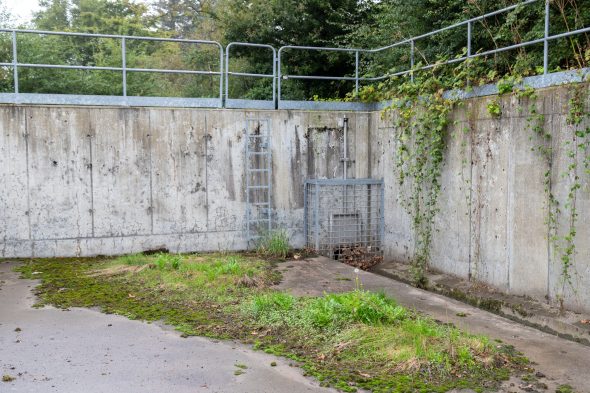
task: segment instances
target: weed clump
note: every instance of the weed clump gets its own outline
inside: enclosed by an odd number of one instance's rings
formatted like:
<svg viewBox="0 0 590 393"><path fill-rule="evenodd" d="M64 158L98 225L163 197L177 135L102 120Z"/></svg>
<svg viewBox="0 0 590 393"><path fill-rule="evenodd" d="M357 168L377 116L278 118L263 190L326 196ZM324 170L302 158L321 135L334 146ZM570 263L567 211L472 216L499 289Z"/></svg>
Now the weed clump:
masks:
<svg viewBox="0 0 590 393"><path fill-rule="evenodd" d="M256 252L261 256L267 258L271 258L286 259L291 250L287 233L283 230L277 230L275 231L271 231L265 234L260 238L256 247Z"/></svg>

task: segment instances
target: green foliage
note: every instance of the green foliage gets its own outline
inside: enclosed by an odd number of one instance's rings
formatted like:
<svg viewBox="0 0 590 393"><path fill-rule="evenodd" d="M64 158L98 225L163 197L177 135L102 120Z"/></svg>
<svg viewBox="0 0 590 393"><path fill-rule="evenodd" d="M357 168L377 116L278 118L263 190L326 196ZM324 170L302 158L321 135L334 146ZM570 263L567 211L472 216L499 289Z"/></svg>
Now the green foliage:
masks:
<svg viewBox="0 0 590 393"><path fill-rule="evenodd" d="M485 0L464 1L460 0L421 0L411 1L386 0L375 3L367 21L349 35L350 41L357 47L378 47L415 36L515 4L512 0L489 1ZM519 7L507 13L475 22L472 31L472 44L473 52L490 50L544 37L544 1L533 4ZM488 69L496 70L499 75L513 74L526 76L543 72L543 46L531 46L480 58ZM464 28L454 28L417 41L415 46L416 58L425 64L434 64L442 57L452 58L464 51L466 32ZM578 29L588 25L590 21L590 12L584 0L552 1L550 10L551 34ZM590 44L589 37L580 36L551 42L550 70L576 68L589 65L584 55ZM362 62L363 74L374 76L397 72L407 69L410 63L409 45L396 47L369 57L371 61Z"/></svg>
<svg viewBox="0 0 590 393"><path fill-rule="evenodd" d="M494 99L490 101L489 101L486 106L488 113L493 117L497 117L495 118L501 117L502 113L502 111L500 103L498 99Z"/></svg>
<svg viewBox="0 0 590 393"><path fill-rule="evenodd" d="M575 393L575 391L570 385L564 384L566 385L561 385L557 387L556 392L557 393Z"/></svg>
<svg viewBox="0 0 590 393"><path fill-rule="evenodd" d="M389 86L385 95L393 97L393 102L384 115L392 114L397 134L396 170L401 191L400 201L412 218L416 248L413 264L414 282L419 286L426 286L425 269L428 262L432 237L432 223L438 210L437 201L440 191L440 176L446 143L446 132L449 121L448 115L455 101L443 95L446 83L445 74L439 75L436 69L432 72L416 73L413 80L407 78L396 85Z"/></svg>
<svg viewBox="0 0 590 393"><path fill-rule="evenodd" d="M328 46L332 47L346 45L347 36L365 22L372 7L372 2L352 0L266 0L240 1L226 0L219 3L219 24L224 36L224 41L252 42L270 44L277 48L286 45ZM282 58L282 74L319 75L353 75L355 57L342 52L320 52L292 51L286 50ZM342 98L352 87L351 82L335 81L300 81L287 79L282 81L283 95L285 99L310 99L315 95L328 98ZM246 60L241 70L247 72L272 73L271 55L269 51L260 51L249 49L241 49L234 52L236 57ZM243 96L247 93L235 86L234 94Z"/></svg>
<svg viewBox="0 0 590 393"><path fill-rule="evenodd" d="M391 299L387 297L382 293L376 293L359 290L342 294L327 294L310 302L305 309L303 313L303 318L310 321L314 326L324 328L337 328L350 323L361 323L372 326L384 324L391 324L404 319L407 315L407 310L399 306Z"/></svg>
<svg viewBox="0 0 590 393"><path fill-rule="evenodd" d="M231 41L265 43L278 47L286 45L377 47L424 33L513 4L513 0L477 0L466 2L462 0L375 1L361 0L263 0L245 1L223 0L158 0L148 3L123 0L42 0L30 27L46 30L206 39L227 43ZM120 42L116 40L91 38L43 36L19 34L19 58L20 62L112 67L121 65ZM35 93L67 93L117 95L123 93L121 72L23 68L20 74L21 91ZM219 55L216 47L127 40L127 63L128 67L216 71L219 67ZM474 53L542 37L544 29L543 1L474 23L472 34ZM217 97L220 79L215 76L128 72L128 95L148 96ZM296 51L286 50L283 57L283 74L331 76L355 76L355 57L353 53ZM350 92L355 88L352 81L319 81L288 79L282 81L283 97L287 99L310 99L315 96L325 99L372 100L377 98L368 88L358 97ZM526 76L542 72L542 45L531 46L473 60L497 75L512 74ZM423 64L433 65L442 58L453 58L465 53L465 28L454 28L416 42L416 59ZM581 35L551 42L550 70L586 67L590 61L590 37ZM406 70L410 64L409 46L403 45L378 53L360 53L360 75L370 77ZM590 25L590 12L583 0L551 2L551 33L575 30ZM235 72L268 73L272 71L271 51L255 48L233 48L230 67ZM228 94L234 98L271 99L271 79L231 77ZM0 55L3 61L11 61L10 39L9 35L0 35ZM10 91L13 85L11 71L3 68L0 72L0 91ZM0 23L10 24L10 16L0 8Z"/></svg>
<svg viewBox="0 0 590 393"><path fill-rule="evenodd" d="M137 254L133 254L122 256L118 258L117 259L118 262L124 264L131 266L140 266L146 264L149 259L143 254L141 253L135 253Z"/></svg>
<svg viewBox="0 0 590 393"><path fill-rule="evenodd" d="M554 252L559 256L561 263L561 276L563 285L559 297L563 300L565 285L575 290L573 284L573 273L572 269L576 253L575 239L577 234L576 225L579 215L576 204L577 193L581 188L581 174L579 168L580 158L583 165L584 173L590 174L590 126L584 126L583 121L590 116L586 109L589 93L586 85L582 84L575 88L569 101L569 108L566 121L572 131L571 140L566 143L566 155L570 159L570 163L562 175L564 178L568 178L570 186L565 200L562 204L564 210L567 214L567 229L561 238L555 230L553 238ZM563 213L558 208L557 213Z"/></svg>
<svg viewBox="0 0 590 393"><path fill-rule="evenodd" d="M155 261L155 265L161 270L177 270L180 268L183 259L181 255L178 255L163 253L156 255Z"/></svg>
<svg viewBox="0 0 590 393"><path fill-rule="evenodd" d="M259 240L256 249L257 253L262 256L269 258L274 258L285 259L289 254L291 249L289 243L289 238L285 230L275 230L264 234Z"/></svg>

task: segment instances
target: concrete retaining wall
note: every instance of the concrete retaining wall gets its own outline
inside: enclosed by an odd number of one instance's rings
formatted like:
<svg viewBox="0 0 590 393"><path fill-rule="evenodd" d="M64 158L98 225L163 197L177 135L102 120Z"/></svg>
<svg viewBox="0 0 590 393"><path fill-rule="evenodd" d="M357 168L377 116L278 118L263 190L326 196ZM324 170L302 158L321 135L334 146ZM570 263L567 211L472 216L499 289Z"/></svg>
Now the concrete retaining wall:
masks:
<svg viewBox="0 0 590 393"><path fill-rule="evenodd" d="M32 257L110 255L162 248L177 252L245 249L247 244L245 237L245 120L253 118L270 119L273 161L273 200L275 225L289 230L294 247L303 247L303 183L305 179L342 177L342 129L338 126L343 116L350 118L349 176L385 179L385 257L409 262L414 252L411 219L399 203L400 190L395 172L396 141L392 118L377 113L270 111L81 107L0 106L0 257ZM488 283L505 291L555 300L562 291L561 263L549 240L548 205L543 176L550 169L552 193L564 201L573 178L562 175L572 159L578 160L582 188L576 193L576 205L579 213L573 271L576 290L565 289L565 304L574 309L590 311L590 183L583 169L583 154L569 158L567 143L573 134L566 122L571 87L555 87L539 92L546 125L553 135L553 159L550 166L532 147L537 143L526 128L527 110L515 97L502 98L503 117L495 119L486 112L487 98L472 98L454 112L442 177L442 188L432 248L432 268ZM559 234L567 230L567 216L559 216Z"/></svg>
<svg viewBox="0 0 590 393"><path fill-rule="evenodd" d="M343 114L316 112L171 109L78 107L1 106L0 112L0 257L31 257L110 255L162 248L177 252L245 249L245 141L246 119L270 119L273 161L273 200L275 224L291 232L294 246L303 247L303 183L306 178L341 177L343 168L340 160L343 135L338 125ZM350 117L350 153L354 158L358 145L360 155L368 137L369 113L351 113ZM366 176L366 165L350 163L349 175Z"/></svg>
<svg viewBox="0 0 590 393"><path fill-rule="evenodd" d="M511 96L501 97L502 116L494 119L487 111L487 103L496 97L470 99L453 112L453 124L450 128L442 177L442 189L439 201L440 212L435 219L435 229L431 252L431 265L434 269L483 282L507 292L556 301L562 294L565 306L575 310L590 311L590 174L586 173L583 161L586 153L579 149L573 159L568 153L577 142L573 140L574 129L566 123L572 91L571 85L540 90L538 109L545 115L544 126L552 135L553 157L550 163L532 148L543 143L527 126L528 103ZM407 262L412 258L414 247L410 218L397 200L400 192L394 167L396 145L392 119L374 113L370 142L371 160L370 177L384 177L386 186L386 251L389 258ZM566 201L573 179L568 166L577 159L577 173L581 186L574 197L578 215L575 242L576 252L571 269L574 289L563 283L561 251L554 249L548 221L548 194L545 188L545 174L549 171L551 179L550 189L560 203L562 214L558 215L558 236L563 238L569 229ZM590 126L587 120L578 127L582 129Z"/></svg>

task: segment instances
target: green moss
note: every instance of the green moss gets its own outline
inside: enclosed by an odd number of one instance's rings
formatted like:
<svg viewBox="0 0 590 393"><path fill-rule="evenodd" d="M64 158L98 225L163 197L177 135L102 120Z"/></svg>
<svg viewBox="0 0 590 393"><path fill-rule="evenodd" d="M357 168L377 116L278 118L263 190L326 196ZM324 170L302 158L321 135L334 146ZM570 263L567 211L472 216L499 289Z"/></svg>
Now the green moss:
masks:
<svg viewBox="0 0 590 393"><path fill-rule="evenodd" d="M561 385L556 389L556 393L575 393L575 391L571 386L566 384L567 385Z"/></svg>
<svg viewBox="0 0 590 393"><path fill-rule="evenodd" d="M483 299L479 299L478 303L478 307L480 308L497 314L500 313L503 303L504 302L494 299L489 298L485 298Z"/></svg>
<svg viewBox="0 0 590 393"><path fill-rule="evenodd" d="M366 389L376 392L439 392L467 388L479 391L494 389L500 381L507 379L513 369L527 362L513 348L493 345L486 338L469 335L403 308L384 295L359 290L337 295L330 294L317 298L299 298L270 288L280 277L270 262L241 255L178 255L157 254L131 256L114 259L58 259L32 260L18 268L23 277L42 279L37 291L39 307L49 303L60 308L81 307L99 307L102 311L148 321L161 321L176 328L185 337L196 335L240 340L268 353L292 359L308 374L327 386L332 386L347 392ZM236 373L242 373L247 366L236 364Z"/></svg>

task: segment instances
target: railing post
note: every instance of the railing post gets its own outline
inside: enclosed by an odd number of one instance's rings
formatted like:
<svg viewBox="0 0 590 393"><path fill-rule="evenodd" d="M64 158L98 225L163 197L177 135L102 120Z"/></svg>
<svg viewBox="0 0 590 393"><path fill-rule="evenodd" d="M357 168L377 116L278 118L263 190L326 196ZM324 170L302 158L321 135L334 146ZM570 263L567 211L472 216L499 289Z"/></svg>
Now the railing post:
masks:
<svg viewBox="0 0 590 393"><path fill-rule="evenodd" d="M123 97L127 97L127 77L126 56L126 38L122 37L121 45L122 55L122 81Z"/></svg>
<svg viewBox="0 0 590 393"><path fill-rule="evenodd" d="M14 91L17 95L19 92L18 69L17 48L17 40L16 31L12 31L12 40L13 62L13 69L14 87Z"/></svg>
<svg viewBox="0 0 590 393"><path fill-rule="evenodd" d="M549 55L549 39L548 41L549 33L549 24L550 0L545 0L545 17L544 40L544 75L548 75L548 69L549 63L548 59Z"/></svg>
<svg viewBox="0 0 590 393"><path fill-rule="evenodd" d="M272 51L272 102L276 110L277 100L277 53L275 48L273 46Z"/></svg>
<svg viewBox="0 0 590 393"><path fill-rule="evenodd" d="M224 58L223 47L220 43L219 45L220 51L220 57L219 62L220 60L219 71L219 98L220 100L219 107L222 108L224 107L223 86L224 85L223 80L223 75L224 69L223 64Z"/></svg>
<svg viewBox="0 0 590 393"><path fill-rule="evenodd" d="M411 43L411 59L410 57L411 65L411 72L410 70L411 80L413 83L414 79L414 72L415 54L415 45L414 40L411 40L410 45Z"/></svg>
<svg viewBox="0 0 590 393"><path fill-rule="evenodd" d="M467 58L470 58L471 56L472 46L471 48L472 32L472 24L470 20L467 24Z"/></svg>
<svg viewBox="0 0 590 393"><path fill-rule="evenodd" d="M278 52L277 67L277 73L276 71L277 77L277 100L276 109L280 109L281 95L281 89L282 85L281 80L282 76L281 67L281 53L283 48L280 48Z"/></svg>
<svg viewBox="0 0 590 393"><path fill-rule="evenodd" d="M224 72L225 78L225 100L227 101L229 97L229 57L230 49L233 43L229 43L226 47L225 60L225 67Z"/></svg>
<svg viewBox="0 0 590 393"><path fill-rule="evenodd" d="M355 52L355 95L357 98L358 100L359 90L359 52L357 49Z"/></svg>
<svg viewBox="0 0 590 393"><path fill-rule="evenodd" d="M472 54L472 42L471 44L472 38L472 22L468 20L467 27L467 59L470 59ZM470 87L470 81L469 74L467 76L466 85ZM471 66L470 65L468 61L467 63L467 67Z"/></svg>

